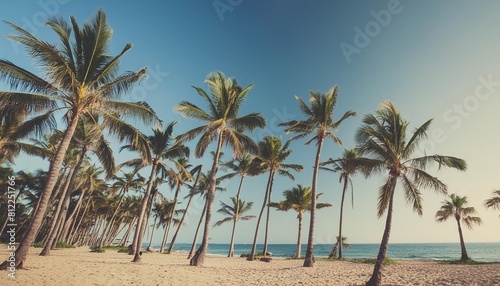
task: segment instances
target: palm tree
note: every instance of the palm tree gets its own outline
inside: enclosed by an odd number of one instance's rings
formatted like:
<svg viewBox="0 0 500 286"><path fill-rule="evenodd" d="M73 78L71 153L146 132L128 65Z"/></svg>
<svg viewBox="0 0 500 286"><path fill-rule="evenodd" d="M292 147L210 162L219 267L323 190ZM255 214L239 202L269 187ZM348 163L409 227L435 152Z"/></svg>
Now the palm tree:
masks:
<svg viewBox="0 0 500 286"><path fill-rule="evenodd" d="M312 204L310 219L308 242L303 267L312 267L314 264L314 236L317 181L321 151L325 138L330 138L339 145L342 145L341 141L334 132L346 118L357 115L352 111L347 111L338 121L334 121L333 116L333 112L336 104L339 87L335 86L325 94L318 92L310 91L310 98L311 108L305 102L297 96L296 97L302 112L307 118L306 120L281 123L280 126L286 126L286 133L298 133L293 139L303 138L312 134L314 136L304 144L307 145L312 142L316 142L316 154L311 186L312 192Z"/></svg>
<svg viewBox="0 0 500 286"><path fill-rule="evenodd" d="M85 22L82 29L77 23L75 18L71 16L71 24L61 18L51 17L46 24L56 33L60 40L60 44L51 44L37 38L21 27L8 23L18 34L9 36L10 39L19 43L26 47L29 56L35 60L37 65L45 68L42 78L6 60L0 60L0 78L6 81L13 91L0 92L0 112L27 114L31 117L17 128L14 138L22 138L31 133L39 135L55 126L55 114L60 111L67 110L64 116L67 128L49 167L49 177L41 194L39 206L26 233L16 251L16 268L22 267L30 247L40 226L52 192L65 154L81 117L99 114L104 125L112 135L116 135L120 141L126 140L137 145L138 149L144 150L146 147L139 148L146 140L133 125L124 121L125 118L136 118L147 124L158 124L159 121L151 108L144 102L135 103L119 101L123 94L131 90L134 84L146 74L145 68L135 72L128 72L118 76L120 59L132 46L128 43L116 57L107 55L110 46L112 31L107 22L105 13L100 10L90 22ZM6 268L8 264L6 260L0 268ZM71 33L75 37L71 41Z"/></svg>
<svg viewBox="0 0 500 286"><path fill-rule="evenodd" d="M333 258L336 256L337 250L340 244L342 248L351 248L351 246L348 242L347 244L347 237L343 236L341 240L340 241L339 236L336 236L336 239L337 243L335 243L333 248L332 249L330 255L329 253L329 258Z"/></svg>
<svg viewBox="0 0 500 286"><path fill-rule="evenodd" d="M239 185L236 197L236 201L239 202L240 201L240 197L242 185L244 180L247 175L254 176L261 173L266 170L260 166L256 162L255 157L248 153L245 153L239 158L234 159L231 161L223 164L223 167L230 169L235 172L233 172L225 175L221 177L221 180L227 179L239 175L240 179ZM234 244L231 243L228 255L228 257L234 257ZM233 234L236 228L237 220L234 220L233 225ZM238 214L239 212L239 204L235 204L236 208L235 213Z"/></svg>
<svg viewBox="0 0 500 286"><path fill-rule="evenodd" d="M492 197L486 200L485 199L484 205L488 208L497 209L495 210L500 210L500 190L494 190L492 194Z"/></svg>
<svg viewBox="0 0 500 286"><path fill-rule="evenodd" d="M153 129L153 135L148 137L147 143L149 147L149 154L140 158L127 161L121 165L133 166L137 170L147 166L151 165L151 170L145 194L139 211L137 224L133 242L129 252L134 255L133 262L141 262L140 251L144 232L147 220L145 217L146 209L153 184L158 174L162 180L168 176L172 176L176 172L163 161L165 160L169 161L180 168L185 175L189 173L179 164L176 159L187 157L189 156L189 148L178 142L174 141L173 130L178 121L174 121L167 126L164 131L159 128ZM134 145L125 145L120 149L137 150Z"/></svg>
<svg viewBox="0 0 500 286"><path fill-rule="evenodd" d="M339 233L338 238L342 237L343 214L344 202L347 189L350 184L351 190L351 201L352 207L354 202L353 191L353 186L351 178L356 172L365 168L369 167L371 163L377 163L373 161L365 158L360 158L357 153L356 149L345 149L342 157L335 160L331 158L327 161L319 164L322 166L321 169L340 173L339 182L344 183L343 186L340 207L340 212ZM332 251L329 258L333 258L336 252L337 248L339 251L338 260L343 258L342 244L337 240L335 244L332 247ZM323 167L328 165L332 165L332 168Z"/></svg>
<svg viewBox="0 0 500 286"><path fill-rule="evenodd" d="M299 184L297 186L283 192L283 195L286 199L277 203L274 202L269 204L272 207L274 207L281 211L287 211L291 209L295 210L298 214L297 213L297 218L299 222L298 229L298 235L297 240L296 253L295 258L300 258L301 254L301 242L302 222L303 216L305 211L311 211L312 193L311 188L307 186L306 187ZM319 209L332 206L331 204L327 203L317 203L316 208ZM321 193L316 195L318 198L321 194Z"/></svg>
<svg viewBox="0 0 500 286"><path fill-rule="evenodd" d="M437 222L442 222L446 221L449 217L454 217L457 222L458 229L461 248L461 260L465 261L470 259L467 253L464 241L461 225L461 221L470 229L472 229L474 224L482 225L482 221L480 217L472 216L477 213L474 207L467 207L468 202L466 196L461 197L455 194L452 194L449 196L450 200L445 200L442 204L441 208L437 212L435 216Z"/></svg>
<svg viewBox="0 0 500 286"><path fill-rule="evenodd" d="M257 153L257 147L253 139L243 134L243 132L265 127L265 120L259 113L252 113L239 117L239 111L248 93L252 89L252 84L243 89L234 78L226 78L224 74L220 72L209 74L205 81L208 85L211 91L211 95L208 95L202 88L194 87L197 92L208 104L208 112L187 101L183 101L176 106L175 110L186 117L206 122L206 124L195 128L180 136L180 141L187 141L201 135L195 149L195 157L202 157L210 143L216 141L217 145L213 162L210 172L210 184L207 191L207 205L204 234L202 242L197 252L190 262L190 265L202 267L208 243L213 203L215 198L216 177L219 165L219 159L221 150L224 143L233 149L233 156L237 158L243 154L245 150L251 153Z"/></svg>
<svg viewBox="0 0 500 286"><path fill-rule="evenodd" d="M247 259L247 260L251 261L255 259L257 241L261 219L264 211L267 205L267 212L265 236L263 252L264 256L267 254L267 248L269 224L271 196L274 179L276 173L294 180L294 176L287 170L292 170L299 172L304 168L300 165L296 164L288 164L284 162L293 151L289 148L290 142L288 139L284 144L280 138L273 136L265 136L262 141L259 142L259 154L256 159L257 168L269 171L268 181L266 187L264 200L258 218L251 252Z"/></svg>
<svg viewBox="0 0 500 286"><path fill-rule="evenodd" d="M370 114L364 117L362 126L356 131L356 140L359 145L358 152L365 154L379 163L372 165L372 173L388 170L388 176L383 185L379 188L378 207L378 217L380 217L387 211L385 227L379 251L372 276L366 285L381 285L381 273L388 246L392 222L394 194L397 182L401 181L406 202L410 205L417 214L422 215L422 202L421 189L432 189L441 194L447 194L447 186L437 178L424 171L431 163L438 163L439 167L445 166L464 171L466 167L466 161L455 157L438 155L429 155L413 158L412 155L427 134L426 133L433 119L426 122L415 130L408 141L407 134L408 122L404 120L394 104L388 101L382 103L374 115Z"/></svg>
<svg viewBox="0 0 500 286"><path fill-rule="evenodd" d="M234 253L234 240L235 236L236 222L240 220L245 220L243 221L249 220L256 217L253 215L243 215L251 209L253 202L247 202L239 200L235 197L231 197L232 205L228 205L221 201L221 208L217 211L220 213L226 215L226 218L218 221L213 226L219 226L227 222L233 221L233 226L231 236L230 246L229 250L228 257L232 257Z"/></svg>

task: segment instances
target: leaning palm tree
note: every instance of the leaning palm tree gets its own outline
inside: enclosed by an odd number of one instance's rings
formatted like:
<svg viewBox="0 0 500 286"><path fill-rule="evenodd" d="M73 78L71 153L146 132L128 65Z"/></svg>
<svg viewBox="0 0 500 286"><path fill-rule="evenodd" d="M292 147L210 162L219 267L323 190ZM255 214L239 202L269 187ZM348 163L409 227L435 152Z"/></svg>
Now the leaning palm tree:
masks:
<svg viewBox="0 0 500 286"><path fill-rule="evenodd" d="M225 218L216 222L213 226L219 226L227 222L233 221L233 226L231 234L230 246L229 248L228 257L232 257L234 253L234 243L236 224L239 220L247 221L256 217L253 215L243 215L247 212L252 208L253 202L247 202L239 200L235 197L231 197L232 205L228 205L221 201L221 207L218 212L226 216Z"/></svg>
<svg viewBox="0 0 500 286"><path fill-rule="evenodd" d="M277 203L270 203L269 205L276 208L281 211L287 211L291 209L295 210L298 214L297 213L297 218L299 222L298 229L298 234L295 258L300 258L301 254L301 243L302 221L304 213L311 210L312 194L311 188L307 186L303 186L299 184L297 186L283 192L283 195L286 199ZM327 203L317 203L316 208L319 209L332 206L331 204ZM321 193L316 195L318 198L321 194Z"/></svg>
<svg viewBox="0 0 500 286"><path fill-rule="evenodd" d="M463 236L461 225L461 221L471 230L473 226L475 224L481 225L482 223L481 217L471 216L477 213L474 207L467 207L468 202L466 196L461 197L455 194L452 194L449 196L450 200L445 200L442 204L441 208L437 212L435 216L437 222L443 222L447 220L451 217L454 217L457 223L459 235L461 250L461 260L465 261L470 259L467 253Z"/></svg>
<svg viewBox="0 0 500 286"><path fill-rule="evenodd" d="M283 144L282 139L274 136L265 136L262 141L259 142L259 154L255 161L257 168L260 168L269 172L264 199L258 218L251 252L247 259L247 260L251 261L255 259L257 241L261 219L264 211L267 205L267 214L263 253L265 257L267 253L268 237L269 225L271 197L275 173L293 180L295 179L289 170L293 170L299 173L303 168L303 166L296 164L291 164L285 163L285 161L291 153L292 151L289 147L291 141L289 140Z"/></svg>
<svg viewBox="0 0 500 286"><path fill-rule="evenodd" d="M210 222L213 204L215 197L216 178L219 165L219 159L223 144L225 144L233 149L233 154L236 158L242 155L246 151L253 153L257 153L257 147L253 139L243 134L243 132L265 127L265 119L258 113L252 113L239 117L239 111L243 102L251 89L252 85L243 88L237 84L236 79L230 78L226 78L224 74L220 72L210 73L205 81L209 86L211 93L209 96L202 88L194 87L197 92L208 104L208 112L188 101L183 101L176 106L175 110L186 117L202 121L206 124L193 129L180 136L180 141L186 141L191 140L201 135L195 149L195 157L202 157L210 143L217 142L217 145L213 162L210 172L210 184L207 191L207 205L204 234L202 242L199 249L191 260L189 265L198 266L202 266L203 264L208 244L209 233L211 225Z"/></svg>
<svg viewBox="0 0 500 286"><path fill-rule="evenodd" d="M431 123L432 119L415 129L410 138L407 138L408 121L404 120L394 104L388 101L382 103L374 115L370 114L365 116L362 121L362 126L356 131L356 140L359 145L359 151L379 163L372 166L372 173L388 170L388 176L383 185L379 188L378 207L378 217L380 217L387 211L385 227L379 251L372 276L366 285L380 285L382 276L382 270L387 251L392 222L394 195L397 182L401 181L406 201L418 215L422 215L422 202L421 189L432 189L441 194L447 194L447 186L437 178L424 171L431 163L436 163L441 167L449 167L464 171L466 167L466 161L455 157L438 155L427 155L420 157L412 157L421 142L426 138L428 129Z"/></svg>
<svg viewBox="0 0 500 286"><path fill-rule="evenodd" d="M12 90L0 92L0 113L15 112L27 114L31 117L17 128L14 138L23 138L32 133L39 135L55 127L55 113L66 110L64 117L67 128L49 167L49 177L42 191L39 204L28 229L16 251L16 267L22 267L30 247L40 226L51 195L65 154L81 117L99 114L104 125L112 135L116 135L120 141L126 140L136 145L143 151L148 147L139 147L146 140L135 127L123 119L136 118L147 124L158 124L159 121L151 108L145 103L120 102L122 95L130 90L147 73L145 68L135 72L127 72L118 76L120 59L132 46L128 43L116 57L108 55L113 31L109 26L104 12L100 10L94 18L80 27L75 18L71 16L71 24L61 18L51 17L46 24L55 32L60 40L60 44L52 44L37 38L21 27L8 23L17 33L8 37L26 47L28 55L36 61L37 65L44 68L44 78L40 77L6 60L0 60L0 79L6 80ZM7 268L6 260L0 268Z"/></svg>
<svg viewBox="0 0 500 286"><path fill-rule="evenodd" d="M316 142L316 153L311 187L312 191L312 204L310 219L308 243L303 267L312 267L314 264L314 236L317 183L320 158L322 147L326 138L331 138L336 144L341 145L341 141L334 132L338 129L341 123L348 118L357 114L352 111L347 111L338 121L334 121L333 114L337 99L338 91L338 87L336 85L325 94L318 92L310 91L310 98L311 108L305 102L297 96L296 97L302 112L307 118L301 121L292 121L279 124L286 127L286 133L298 133L293 139L297 139L312 135L314 136L304 144L307 145L312 142Z"/></svg>
<svg viewBox="0 0 500 286"><path fill-rule="evenodd" d="M492 194L492 197L486 200L485 199L484 205L488 208L497 209L495 210L500 210L500 190L494 190Z"/></svg>
<svg viewBox="0 0 500 286"><path fill-rule="evenodd" d="M180 165L176 159L189 157L189 148L177 141L173 135L173 129L177 122L176 120L167 126L164 130L157 128L153 128L153 135L149 136L147 142L150 153L137 159L129 160L121 165L134 166L136 171L150 165L151 169L146 189L138 215L138 220L134 237L129 253L134 255L133 262L141 262L141 257L140 252L145 228L148 219L145 215L147 206L150 205L149 201L152 188L157 176L162 180L169 176L174 176L175 171L164 162L168 161L175 165L185 174L189 175L182 165ZM134 150L138 151L134 145L125 145L120 149Z"/></svg>
<svg viewBox="0 0 500 286"><path fill-rule="evenodd" d="M347 237L343 236L341 240L340 241L339 236L336 236L336 239L337 243L335 243L333 248L332 249L330 255L329 253L329 258L333 258L336 256L337 250L340 244L342 248L351 248L351 246L347 241Z"/></svg>
<svg viewBox="0 0 500 286"><path fill-rule="evenodd" d="M353 186L351 178L353 175L364 168L369 168L372 163L377 163L375 161L359 157L356 149L345 149L342 157L337 159L330 158L329 160L320 164L322 170L340 173L339 182L343 184L340 206L340 210L339 233L338 238L342 237L343 214L344 202L346 193L349 186L351 187L351 204L354 205ZM338 260L343 258L342 244L338 239L333 246L329 258L333 258L338 248ZM328 165L332 165L332 168L324 167Z"/></svg>

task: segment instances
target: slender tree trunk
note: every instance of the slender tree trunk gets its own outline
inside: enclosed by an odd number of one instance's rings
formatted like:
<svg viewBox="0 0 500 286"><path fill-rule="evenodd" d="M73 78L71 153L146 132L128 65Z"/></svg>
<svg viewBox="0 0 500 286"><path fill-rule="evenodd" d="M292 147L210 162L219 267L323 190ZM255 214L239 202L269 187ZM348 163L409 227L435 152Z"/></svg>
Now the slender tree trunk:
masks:
<svg viewBox="0 0 500 286"><path fill-rule="evenodd" d="M90 195L87 202L85 207L81 215L80 214L80 218L77 223L72 234L72 236L70 240L70 243L73 243L74 241L74 237L73 237L76 233L80 227L86 214L92 198L92 196Z"/></svg>
<svg viewBox="0 0 500 286"><path fill-rule="evenodd" d="M230 246L228 254L228 257L233 257L234 255L234 243L235 231L237 223L239 219L239 208L240 196L243 180L244 182L245 175L242 175L241 177L239 186L236 198L236 202L237 202L235 210L235 218L233 224L232 232L231 237Z"/></svg>
<svg viewBox="0 0 500 286"><path fill-rule="evenodd" d="M145 225L143 227L146 210L152 187L154 179L155 179L157 166L158 162L158 157L153 161L151 172L146 191L143 198L140 211L139 213L137 225L132 248L135 250L133 262L141 262L141 249L143 237L143 229L145 229Z"/></svg>
<svg viewBox="0 0 500 286"><path fill-rule="evenodd" d="M370 279L366 284L366 286L377 286L381 285L383 265L386 257L391 229L392 221L394 192L397 180L396 176L391 177L391 183L390 190L391 192L390 199L387 211L387 215L385 228L382 239L379 251L372 275Z"/></svg>
<svg viewBox="0 0 500 286"><path fill-rule="evenodd" d="M41 225L43 217L47 208L50 197L56 183L63 160L77 126L79 118L79 112L75 110L73 117L69 123L65 133L50 164L47 182L46 183L41 193L37 210L34 214L31 222L23 237L20 242L19 246L15 252L15 262L11 264L10 262L6 260L0 265L0 269L6 269L9 267L22 268L26 259L29 250Z"/></svg>
<svg viewBox="0 0 500 286"><path fill-rule="evenodd" d="M210 175L210 181L209 186L206 198L207 204L204 233L200 247L190 261L190 266L203 266L204 260L208 246L208 242L210 229L211 225L210 224L212 212L213 204L215 197L216 183L216 179L219 163L220 154L223 142L222 130L219 133L218 144L215 155Z"/></svg>
<svg viewBox="0 0 500 286"><path fill-rule="evenodd" d="M300 259L301 255L301 241L302 223L303 215L304 214L300 213L298 215L299 224L298 225L298 234L296 250L296 254L295 258Z"/></svg>
<svg viewBox="0 0 500 286"><path fill-rule="evenodd" d="M182 227L189 208L192 201L193 195L193 193L199 180L199 179L201 172L201 168L199 168L194 184L190 191L190 196L187 203L186 207L179 224L175 232L168 249L167 253L170 254L173 249L176 239L181 227Z"/></svg>
<svg viewBox="0 0 500 286"><path fill-rule="evenodd" d="M307 246L305 259L303 265L305 267L312 267L315 261L314 252L314 230L315 224L316 206L316 202L317 180L321 151L324 139L322 137L318 142L314 168L313 175L313 179L311 189L311 201L310 220L308 240L308 244Z"/></svg>
<svg viewBox="0 0 500 286"><path fill-rule="evenodd" d="M339 232L338 244L338 248L339 252L338 259L342 259L343 257L342 238L343 215L343 211L345 195L348 185L349 178L345 176L344 177L344 183L342 195L341 199L340 212Z"/></svg>
<svg viewBox="0 0 500 286"><path fill-rule="evenodd" d="M60 195L59 200L56 206L56 209L53 215L48 234L47 234L43 250L40 254L40 256L46 256L50 255L50 250L52 246L57 234L57 230L60 224L60 216L63 203L65 200L70 184L71 178L75 172L75 168L70 168L63 190Z"/></svg>
<svg viewBox="0 0 500 286"><path fill-rule="evenodd" d="M156 217L153 222L152 230L151 233L148 248L147 246L147 251L149 252L153 252L152 245L153 236L156 224Z"/></svg>
<svg viewBox="0 0 500 286"><path fill-rule="evenodd" d="M269 174L265 195L262 207L261 208L257 222L256 227L252 249L250 254L247 258L247 260L252 261L255 259L256 246L257 242L258 235L260 223L265 207L268 201L269 190L274 176L274 170L270 168Z"/></svg>
<svg viewBox="0 0 500 286"><path fill-rule="evenodd" d="M165 231L164 237L164 241L160 250L160 253L163 253L166 242L168 238L169 233L171 226L174 221L173 219L175 212L176 207L178 198L178 195L180 191L181 184L179 183L177 187L174 195L173 206L169 216ZM166 252L169 253L171 252Z"/></svg>
<svg viewBox="0 0 500 286"><path fill-rule="evenodd" d="M100 238L98 247L100 248L104 246L106 238L107 235L115 219L115 218L119 211L125 195L128 190L127 191L127 187L123 189L122 188L120 198L114 211L109 221L106 225L101 235L101 238Z"/></svg>
<svg viewBox="0 0 500 286"><path fill-rule="evenodd" d="M61 238L61 241L67 241L68 236L71 232L72 227L74 227L76 219L75 218L75 214L79 212L83 199L84 194L85 196L85 188L81 187L81 193L74 208L67 218L65 223L64 226Z"/></svg>
<svg viewBox="0 0 500 286"><path fill-rule="evenodd" d="M460 240L461 252L461 260L464 261L468 260L470 259L467 253L464 240L461 226L460 221L460 217L456 215L456 219L458 227L459 236Z"/></svg>
<svg viewBox="0 0 500 286"><path fill-rule="evenodd" d="M269 204L271 203L271 198L273 185L274 179L274 175L272 179L271 178L271 183L269 187L267 206L266 223L265 234L264 238L265 238L264 242L263 251L263 255L265 258L268 252L267 246L268 248L268 238L269 228L270 212L270 208Z"/></svg>
<svg viewBox="0 0 500 286"><path fill-rule="evenodd" d="M191 249L188 255L187 259L190 259L192 256L194 252L196 245L196 244L198 237L199 231L201 227L201 225L205 216L206 211L207 207L207 201L205 200L204 208L203 209L201 213L199 221L194 237Z"/></svg>

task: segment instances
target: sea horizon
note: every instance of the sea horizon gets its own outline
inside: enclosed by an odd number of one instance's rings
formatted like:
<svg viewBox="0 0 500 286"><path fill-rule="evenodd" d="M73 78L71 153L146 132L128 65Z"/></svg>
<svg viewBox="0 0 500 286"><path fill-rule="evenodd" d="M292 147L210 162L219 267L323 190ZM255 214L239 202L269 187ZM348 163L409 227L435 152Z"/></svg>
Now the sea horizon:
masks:
<svg viewBox="0 0 500 286"><path fill-rule="evenodd" d="M449 260L460 259L460 244L449 242L445 243L434 242L430 243L389 243L387 256L393 259L410 260ZM482 262L500 262L500 242L471 242L466 244L468 254L471 259ZM380 244L376 243L353 243L350 248L343 248L343 254L345 258L376 258ZM296 244L268 244L268 251L272 256L288 258L295 256ZM227 255L229 248L229 244L221 243L213 243L208 246L207 253L215 255ZM315 244L314 248L316 257L328 257L332 247L332 244ZM234 256L250 253L252 247L251 243L234 244ZM183 253L188 254L191 248L191 243L179 243L174 246L174 252ZM305 255L307 244L302 244L301 255ZM262 252L263 244L257 244L257 248L256 252ZM160 250L160 245L153 245L154 250ZM144 244L144 249L148 244Z"/></svg>

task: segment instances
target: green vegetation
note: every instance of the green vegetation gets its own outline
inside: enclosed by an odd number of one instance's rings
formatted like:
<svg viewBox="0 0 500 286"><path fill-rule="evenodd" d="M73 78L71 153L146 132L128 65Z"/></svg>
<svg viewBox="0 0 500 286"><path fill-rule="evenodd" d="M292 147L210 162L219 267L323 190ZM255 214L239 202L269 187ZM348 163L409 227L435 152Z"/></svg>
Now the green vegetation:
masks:
<svg viewBox="0 0 500 286"><path fill-rule="evenodd" d="M76 247L72 245L61 241L58 241L56 244L55 248L59 249L64 248L74 248Z"/></svg>
<svg viewBox="0 0 500 286"><path fill-rule="evenodd" d="M121 246L108 246L101 248L104 250L117 251L119 253L128 253L129 249L129 247Z"/></svg>
<svg viewBox="0 0 500 286"><path fill-rule="evenodd" d="M91 246L90 248L90 252L99 253L103 253L105 252L105 248L97 246Z"/></svg>

